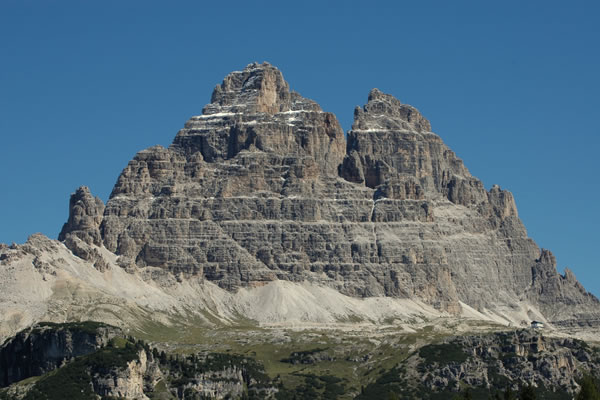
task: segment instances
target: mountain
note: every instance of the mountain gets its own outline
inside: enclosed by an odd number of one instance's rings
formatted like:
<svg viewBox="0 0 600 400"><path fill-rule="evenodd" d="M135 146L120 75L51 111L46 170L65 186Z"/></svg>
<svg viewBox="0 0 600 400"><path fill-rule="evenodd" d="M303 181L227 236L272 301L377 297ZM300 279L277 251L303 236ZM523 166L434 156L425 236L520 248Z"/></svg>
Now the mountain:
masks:
<svg viewBox="0 0 600 400"><path fill-rule="evenodd" d="M149 319L168 324L175 315L210 325L248 319L262 324L343 323L350 321L378 324L391 318L408 324L439 317L470 318L507 325L528 325L533 319L545 322L549 327L573 333L580 329L592 334L600 324L600 302L586 291L569 269L560 276L552 252L540 248L527 236L511 193L494 185L488 191L431 129L430 122L416 109L374 88L364 106L355 108L352 129L345 136L334 114L323 111L318 104L290 90L280 71L269 63L251 64L226 76L200 114L189 119L168 148L157 146L139 152L122 171L106 205L82 186L70 198L68 219L56 241L34 234L26 244L0 247L0 278L1 336L8 336L39 320L64 321L90 319L139 328Z"/></svg>
<svg viewBox="0 0 600 400"><path fill-rule="evenodd" d="M345 135L334 115L290 89L279 70L268 63L254 64L226 76L200 114L189 119L168 148L157 146L139 152L121 172L106 205L83 185L70 197L68 218L56 241L35 233L25 243L0 246L0 399L89 399L122 397L136 399L210 398L341 399L420 398L447 399L466 390L465 398L487 399L504 391L530 391L546 399L569 399L578 391L584 374L593 387L600 365L600 302L577 281L571 270L559 275L554 256L527 236L511 193L495 185L488 190L432 130L430 123L418 110L375 88L369 93L365 106L355 108L352 129ZM545 325L542 331L529 327L534 320Z"/></svg>

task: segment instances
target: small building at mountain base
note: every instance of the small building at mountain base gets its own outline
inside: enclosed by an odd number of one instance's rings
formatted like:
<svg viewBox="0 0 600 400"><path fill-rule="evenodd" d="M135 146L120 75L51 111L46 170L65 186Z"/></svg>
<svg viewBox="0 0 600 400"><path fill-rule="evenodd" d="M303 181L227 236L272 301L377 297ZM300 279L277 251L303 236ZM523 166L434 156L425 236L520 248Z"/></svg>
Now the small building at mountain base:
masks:
<svg viewBox="0 0 600 400"><path fill-rule="evenodd" d="M531 324L531 328L536 329L543 329L544 327L544 323L539 321L532 321Z"/></svg>

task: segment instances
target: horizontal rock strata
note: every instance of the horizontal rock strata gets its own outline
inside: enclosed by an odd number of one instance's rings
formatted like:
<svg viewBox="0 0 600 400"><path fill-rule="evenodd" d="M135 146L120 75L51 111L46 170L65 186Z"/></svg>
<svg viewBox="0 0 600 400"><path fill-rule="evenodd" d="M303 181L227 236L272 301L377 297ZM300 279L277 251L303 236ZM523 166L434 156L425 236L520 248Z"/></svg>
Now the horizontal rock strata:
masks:
<svg viewBox="0 0 600 400"><path fill-rule="evenodd" d="M139 152L121 173L105 207L82 188L72 197L70 218L61 232L61 239L76 252L76 238L88 244L101 244L118 256L122 266L162 268L182 280L199 276L229 290L260 285L273 280L307 281L328 286L348 295L360 297L387 296L418 299L452 314L461 312L460 301L479 310L517 307L517 303L528 302L542 310L547 321L559 324L598 324L599 301L585 291L570 272L559 276L551 253L538 249L520 221L512 193L495 186L487 191L481 181L471 175L463 163L431 129L430 123L418 110L375 88L369 93L367 105L356 109L354 123L346 138L335 116L320 109L319 105L290 90L280 71L267 63L250 65L243 70L231 73L214 90L210 104L184 125L169 148L157 146Z"/></svg>

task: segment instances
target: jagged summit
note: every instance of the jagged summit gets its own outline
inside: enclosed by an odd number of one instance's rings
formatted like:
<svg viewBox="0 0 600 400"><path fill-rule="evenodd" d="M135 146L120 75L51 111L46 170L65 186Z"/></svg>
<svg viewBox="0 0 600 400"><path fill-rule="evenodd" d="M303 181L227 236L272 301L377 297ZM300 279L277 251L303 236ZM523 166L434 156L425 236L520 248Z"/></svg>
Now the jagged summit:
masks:
<svg viewBox="0 0 600 400"><path fill-rule="evenodd" d="M391 95L383 93L379 89L375 88L370 91L367 104L363 108L357 107L354 114L354 122L352 126L352 131L366 130L364 131L377 130L408 130L418 132L431 132L431 126L428 120L422 116L417 109L407 104L403 104L397 99Z"/></svg>
<svg viewBox="0 0 600 400"><path fill-rule="evenodd" d="M74 236L78 237L86 242L98 245L102 245L102 238L99 231L99 227L102 221L104 210L104 204L100 198L93 196L87 186L80 186L70 198L69 207L69 216L57 239L64 242L70 236Z"/></svg>
<svg viewBox="0 0 600 400"><path fill-rule="evenodd" d="M275 67L265 61L261 64L255 63L250 64L242 71L235 71L226 76L221 84L216 86L211 97L211 103L203 109L203 115L209 115L219 113L237 113L241 112L250 113L263 112L273 114L290 110L292 106L292 101L288 83L284 79L282 73Z"/></svg>
<svg viewBox="0 0 600 400"><path fill-rule="evenodd" d="M323 173L334 173L344 156L345 142L343 131L334 115L323 111L315 102L289 90L289 86L278 69L267 63L259 64L255 63L249 65L242 71L233 72L225 77L222 84L216 87L212 96L211 103L204 107L203 115L192 117L178 133L171 147L175 151L190 156L197 152L201 153L204 161L211 162L233 158L243 150L257 150L282 156L287 155L294 157L309 157L316 162L316 167Z"/></svg>
<svg viewBox="0 0 600 400"><path fill-rule="evenodd" d="M69 219L59 236L74 254L103 272L115 265L161 288L175 284L213 284L235 294L265 286L265 293L282 290L277 296L283 308L300 320L323 321L323 314L347 317L358 302L321 299L309 307L301 300L302 284L344 297L401 299L416 302L456 316L466 313L518 325L533 319L560 326L600 324L600 303L580 285L569 271L561 277L550 254L541 250L526 233L511 193L495 185L488 191L445 144L418 110L374 88L364 106L355 111L355 120L346 140L335 116L322 110L316 103L290 91L280 71L265 62L228 75L215 91L203 114L191 118L177 134L170 148L155 146L139 152L121 172L105 208L83 187L71 198ZM396 311L392 308L371 317L374 321ZM244 312L261 318L259 310L244 308ZM270 319L286 318L279 309Z"/></svg>

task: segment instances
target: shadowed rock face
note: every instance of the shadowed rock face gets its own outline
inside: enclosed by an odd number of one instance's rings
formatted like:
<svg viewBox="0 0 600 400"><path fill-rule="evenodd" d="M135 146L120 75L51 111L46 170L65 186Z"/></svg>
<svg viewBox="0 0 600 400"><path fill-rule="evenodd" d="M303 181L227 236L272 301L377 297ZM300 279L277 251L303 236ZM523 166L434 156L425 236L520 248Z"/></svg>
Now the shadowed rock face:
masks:
<svg viewBox="0 0 600 400"><path fill-rule="evenodd" d="M429 122L414 108L373 88L365 106L355 110L355 121L346 141L335 116L290 90L280 71L267 63L250 65L243 70L229 74L215 90L202 115L190 118L168 149L158 146L140 151L122 172L107 203L99 230L105 247L119 255L123 264L165 268L180 278L201 276L231 290L276 279L319 282L352 296L389 296L417 298L449 312L460 312L460 301L480 309L515 309L528 302L542 309L547 319L558 322L572 321L576 312L588 322L598 317L598 300L585 292L570 273L561 278L548 258L527 235L518 215L512 194L495 186L486 191L481 181L471 175L463 163L431 129ZM96 224L86 224L84 229L70 219L60 236L84 230L94 237Z"/></svg>
<svg viewBox="0 0 600 400"><path fill-rule="evenodd" d="M67 324L61 326L50 324L36 326L21 332L0 346L0 388L4 387L29 377L42 375L57 368L76 357L91 353L104 346L114 337L123 335L118 328L107 326L92 322Z"/></svg>
<svg viewBox="0 0 600 400"><path fill-rule="evenodd" d="M59 240L64 241L69 237L77 237L87 243L98 245L102 245L102 238L100 234L99 228L103 218L104 204L100 198L92 196L88 187L82 186L71 196L69 207L69 216L68 220L63 226L58 238Z"/></svg>

